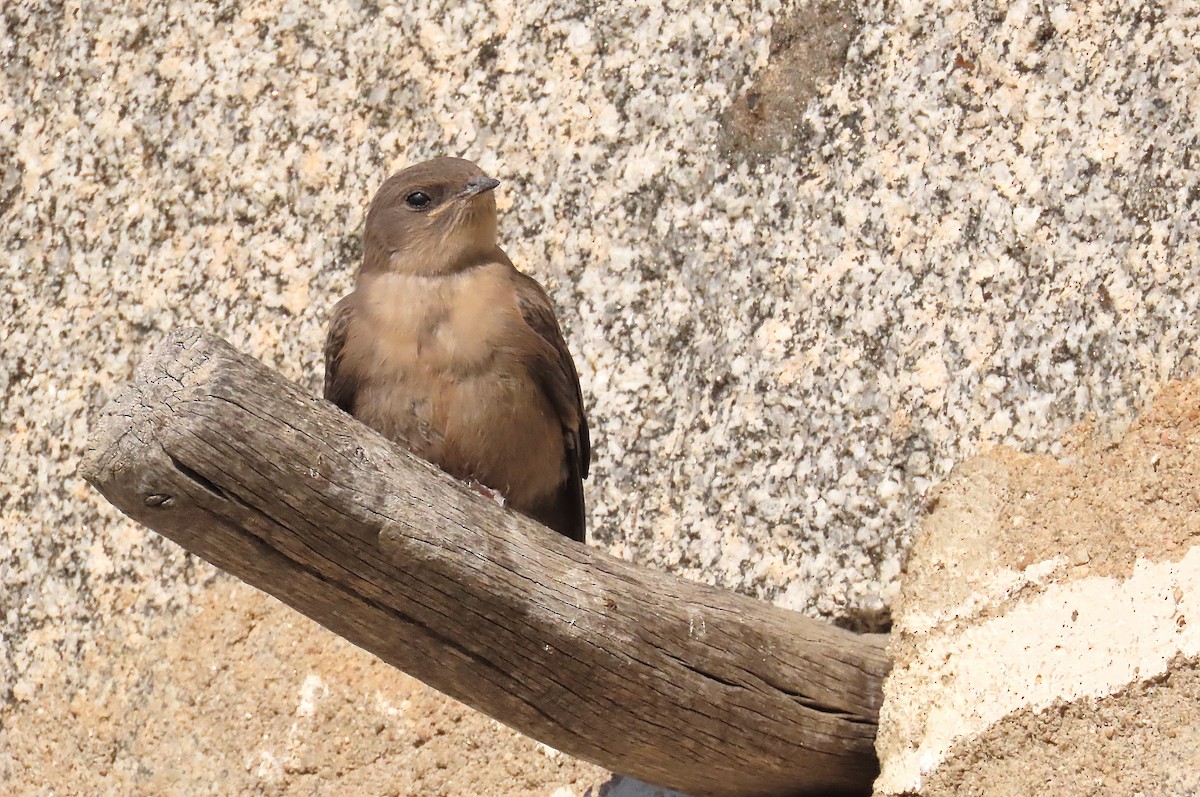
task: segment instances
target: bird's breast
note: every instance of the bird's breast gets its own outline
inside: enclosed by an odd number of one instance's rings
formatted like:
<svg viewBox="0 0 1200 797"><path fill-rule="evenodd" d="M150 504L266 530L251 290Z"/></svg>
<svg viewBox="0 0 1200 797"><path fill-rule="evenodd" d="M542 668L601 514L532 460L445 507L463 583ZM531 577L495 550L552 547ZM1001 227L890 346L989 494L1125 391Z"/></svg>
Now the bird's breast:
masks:
<svg viewBox="0 0 1200 797"><path fill-rule="evenodd" d="M511 283L500 265L478 267L462 273L443 276L419 276L390 274L379 277L368 292L368 311L375 336L377 363L385 370L395 369L452 375L469 375L489 367L519 332L520 317Z"/></svg>

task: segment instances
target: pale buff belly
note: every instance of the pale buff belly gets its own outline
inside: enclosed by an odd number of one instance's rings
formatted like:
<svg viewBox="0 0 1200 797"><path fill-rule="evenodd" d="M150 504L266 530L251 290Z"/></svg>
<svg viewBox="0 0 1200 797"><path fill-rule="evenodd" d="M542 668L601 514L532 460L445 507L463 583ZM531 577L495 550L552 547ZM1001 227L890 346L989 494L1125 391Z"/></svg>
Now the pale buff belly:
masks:
<svg viewBox="0 0 1200 797"><path fill-rule="evenodd" d="M527 378L490 370L467 378L444 374L425 374L405 379L401 373L386 381L372 379L357 395L356 416L389 438L408 445L417 454L464 480L472 479L497 490L517 506L528 505L552 492L566 477L563 436L560 423L539 390Z"/></svg>

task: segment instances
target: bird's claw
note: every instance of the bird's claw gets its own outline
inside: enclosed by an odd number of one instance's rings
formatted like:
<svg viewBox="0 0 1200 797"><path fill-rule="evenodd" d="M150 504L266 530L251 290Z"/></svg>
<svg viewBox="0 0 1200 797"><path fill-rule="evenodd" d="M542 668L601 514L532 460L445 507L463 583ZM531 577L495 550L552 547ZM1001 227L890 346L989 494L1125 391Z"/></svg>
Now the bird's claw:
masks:
<svg viewBox="0 0 1200 797"><path fill-rule="evenodd" d="M506 504L506 500L502 493L475 480L469 480L469 486L477 492L486 497L490 498L503 508Z"/></svg>

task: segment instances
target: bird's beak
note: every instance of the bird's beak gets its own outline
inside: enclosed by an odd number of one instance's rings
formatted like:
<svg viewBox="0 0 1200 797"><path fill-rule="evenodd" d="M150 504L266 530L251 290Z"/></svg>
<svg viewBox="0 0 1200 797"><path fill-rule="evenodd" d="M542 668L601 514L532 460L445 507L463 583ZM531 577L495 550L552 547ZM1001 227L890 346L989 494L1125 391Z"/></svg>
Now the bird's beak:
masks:
<svg viewBox="0 0 1200 797"><path fill-rule="evenodd" d="M472 177L468 182L467 188L458 195L458 198L465 200L495 189L500 183L500 181L486 176Z"/></svg>

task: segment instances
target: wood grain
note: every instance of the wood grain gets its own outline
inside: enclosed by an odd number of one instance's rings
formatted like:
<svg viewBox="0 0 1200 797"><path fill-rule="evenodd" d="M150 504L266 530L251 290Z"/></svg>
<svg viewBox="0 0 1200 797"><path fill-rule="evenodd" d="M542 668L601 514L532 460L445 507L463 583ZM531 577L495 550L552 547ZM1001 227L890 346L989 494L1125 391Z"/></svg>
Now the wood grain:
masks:
<svg viewBox="0 0 1200 797"><path fill-rule="evenodd" d="M702 797L810 794L868 794L878 767L873 747L886 660L883 637L853 634L762 602L634 565L566 539L478 494L212 335L192 329L173 331L97 418L84 465L85 478L123 512L215 565L272 595L403 671L542 742L615 771Z"/></svg>

